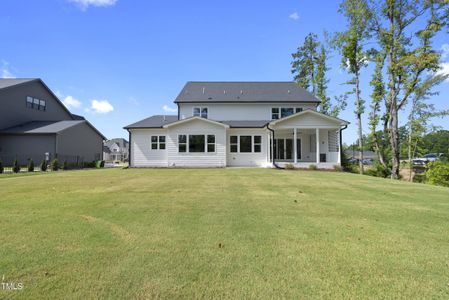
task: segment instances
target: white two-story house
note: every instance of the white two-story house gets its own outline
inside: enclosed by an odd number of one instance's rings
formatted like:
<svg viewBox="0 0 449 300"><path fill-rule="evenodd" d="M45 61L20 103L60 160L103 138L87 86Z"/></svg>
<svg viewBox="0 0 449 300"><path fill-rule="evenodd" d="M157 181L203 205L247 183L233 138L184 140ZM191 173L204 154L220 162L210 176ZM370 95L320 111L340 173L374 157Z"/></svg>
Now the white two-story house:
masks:
<svg viewBox="0 0 449 300"><path fill-rule="evenodd" d="M349 123L343 120L325 115L316 111L320 100L293 82L188 82L174 101L178 107L178 115L156 115L127 126L130 144L129 157L131 167L218 167L235 166L282 167L288 164L306 168L313 164L320 168L332 168L341 163L341 133Z"/></svg>

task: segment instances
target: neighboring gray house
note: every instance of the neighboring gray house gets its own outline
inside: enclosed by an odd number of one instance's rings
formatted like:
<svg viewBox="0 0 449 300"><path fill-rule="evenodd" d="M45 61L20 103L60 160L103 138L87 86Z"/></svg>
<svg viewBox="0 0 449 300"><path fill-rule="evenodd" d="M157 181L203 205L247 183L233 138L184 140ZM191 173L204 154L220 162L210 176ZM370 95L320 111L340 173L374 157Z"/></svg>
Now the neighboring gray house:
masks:
<svg viewBox="0 0 449 300"><path fill-rule="evenodd" d="M107 161L117 162L122 161L122 162L128 160L128 149L129 145L128 141L122 138L116 138L104 142L103 153L104 160Z"/></svg>
<svg viewBox="0 0 449 300"><path fill-rule="evenodd" d="M46 85L41 79L0 79L0 160L9 165L16 157L20 164L26 164L29 158L38 163L45 159L51 159L58 157L61 161L66 160L71 163L80 162L88 162L102 158L103 140L107 139L83 117L72 114Z"/></svg>

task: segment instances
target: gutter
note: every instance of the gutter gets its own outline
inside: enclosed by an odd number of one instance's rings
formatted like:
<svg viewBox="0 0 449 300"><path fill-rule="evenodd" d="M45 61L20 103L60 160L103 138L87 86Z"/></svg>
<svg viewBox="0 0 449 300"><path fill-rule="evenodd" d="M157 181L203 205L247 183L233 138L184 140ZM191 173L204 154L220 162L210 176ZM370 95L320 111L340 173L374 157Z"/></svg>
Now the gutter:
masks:
<svg viewBox="0 0 449 300"><path fill-rule="evenodd" d="M275 168L280 169L286 169L282 167L280 167L280 166L276 164L275 160L275 156L273 152L274 146L273 148L275 137L275 135L274 130L269 127L269 123L267 123L266 127L268 127L266 128L272 132L272 145L271 150L272 158L272 162L275 167Z"/></svg>

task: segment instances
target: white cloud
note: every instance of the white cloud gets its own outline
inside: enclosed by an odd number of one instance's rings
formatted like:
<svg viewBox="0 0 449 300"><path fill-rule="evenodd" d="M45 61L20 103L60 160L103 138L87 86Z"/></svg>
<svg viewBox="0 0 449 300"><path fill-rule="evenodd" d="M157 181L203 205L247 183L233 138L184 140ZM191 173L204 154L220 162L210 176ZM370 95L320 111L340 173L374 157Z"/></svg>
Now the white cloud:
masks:
<svg viewBox="0 0 449 300"><path fill-rule="evenodd" d="M91 107L85 111L87 111L96 113L105 114L111 112L114 110L113 106L106 100L92 100L91 103Z"/></svg>
<svg viewBox="0 0 449 300"><path fill-rule="evenodd" d="M445 62L440 64L440 70L437 72L435 73L438 75L449 75L449 62ZM449 82L449 78L447 78L445 82Z"/></svg>
<svg viewBox="0 0 449 300"><path fill-rule="evenodd" d="M78 5L82 10L86 10L89 6L100 7L104 7L116 5L114 4L119 0L69 0L69 1Z"/></svg>
<svg viewBox="0 0 449 300"><path fill-rule="evenodd" d="M15 77L11 72L9 67L9 63L6 61L2 60L1 63L0 68L1 78L15 78Z"/></svg>
<svg viewBox="0 0 449 300"><path fill-rule="evenodd" d="M65 106L70 109L71 108L77 108L81 107L82 103L77 99L71 96L66 96L68 97L65 97L63 101L62 101Z"/></svg>
<svg viewBox="0 0 449 300"><path fill-rule="evenodd" d="M442 57L443 59L447 57L449 57L449 44L443 44L441 47L442 53Z"/></svg>
<svg viewBox="0 0 449 300"><path fill-rule="evenodd" d="M299 19L299 14L296 12L295 12L289 15L289 17L290 19L295 20L295 21Z"/></svg>
<svg viewBox="0 0 449 300"><path fill-rule="evenodd" d="M166 112L177 112L177 109L175 108L171 108L167 105L165 105L161 108Z"/></svg>
<svg viewBox="0 0 449 300"><path fill-rule="evenodd" d="M136 106L139 106L140 104L140 103L137 99L133 97L129 97L128 100L128 102Z"/></svg>

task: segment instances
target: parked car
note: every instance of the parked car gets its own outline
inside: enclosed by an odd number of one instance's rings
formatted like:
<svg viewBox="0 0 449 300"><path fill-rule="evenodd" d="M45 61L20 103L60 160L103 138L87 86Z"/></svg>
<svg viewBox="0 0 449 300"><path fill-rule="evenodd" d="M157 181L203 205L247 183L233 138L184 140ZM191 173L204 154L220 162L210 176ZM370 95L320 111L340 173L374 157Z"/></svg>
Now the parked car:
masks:
<svg viewBox="0 0 449 300"><path fill-rule="evenodd" d="M413 159L412 164L414 166L426 166L429 162L433 162L440 159L444 156L444 153L431 153L427 154L422 157Z"/></svg>

